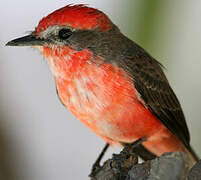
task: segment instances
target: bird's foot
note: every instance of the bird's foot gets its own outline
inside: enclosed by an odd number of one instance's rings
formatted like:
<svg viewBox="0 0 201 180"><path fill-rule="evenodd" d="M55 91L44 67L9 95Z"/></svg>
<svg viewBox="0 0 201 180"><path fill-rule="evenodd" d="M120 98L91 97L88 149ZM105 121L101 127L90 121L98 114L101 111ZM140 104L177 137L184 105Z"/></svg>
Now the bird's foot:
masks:
<svg viewBox="0 0 201 180"><path fill-rule="evenodd" d="M92 167L91 174L90 172L89 177L93 177L100 168L101 166L100 167L100 162L102 159L109 146L109 144L106 144L103 149L99 156L95 162Z"/></svg>
<svg viewBox="0 0 201 180"><path fill-rule="evenodd" d="M132 150L139 146L140 145L145 141L146 141L146 140L145 136L144 138L140 138L132 143L130 144L129 145L131 149Z"/></svg>

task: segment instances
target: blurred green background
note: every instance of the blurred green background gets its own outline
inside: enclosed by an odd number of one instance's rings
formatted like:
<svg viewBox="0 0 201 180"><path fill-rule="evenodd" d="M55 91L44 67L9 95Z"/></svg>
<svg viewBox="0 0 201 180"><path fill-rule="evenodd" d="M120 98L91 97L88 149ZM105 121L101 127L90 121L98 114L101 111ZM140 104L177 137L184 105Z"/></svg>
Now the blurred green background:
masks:
<svg viewBox="0 0 201 180"><path fill-rule="evenodd" d="M70 3L84 3L99 9L108 14L112 21L117 24L123 33L136 42L146 50L166 67L165 72L182 105L191 134L191 143L198 154L201 155L200 131L201 123L201 54L201 1L175 0L166 1L156 0L129 0L125 1L119 0L88 0L50 1L46 0L42 1L37 0L31 1L20 0L16 1L7 0L0 2L0 13L1 17L0 26L0 80L1 84L0 103L0 179L11 180L43 180L88 179L89 172L93 163L104 144L102 140L85 127L77 120L62 106L57 98L53 78L43 57L36 51L29 48L18 48L4 47L4 44L11 39L22 36L26 32L34 29L40 19L53 11ZM113 150L111 148L105 159L110 157Z"/></svg>

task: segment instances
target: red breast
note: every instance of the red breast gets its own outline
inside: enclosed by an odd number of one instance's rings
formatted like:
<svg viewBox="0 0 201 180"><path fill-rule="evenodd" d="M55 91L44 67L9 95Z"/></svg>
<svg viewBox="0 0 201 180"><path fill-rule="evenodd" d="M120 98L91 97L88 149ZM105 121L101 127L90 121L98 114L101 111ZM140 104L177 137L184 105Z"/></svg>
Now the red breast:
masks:
<svg viewBox="0 0 201 180"><path fill-rule="evenodd" d="M64 105L80 120L88 127L98 135L102 137L110 143L114 143L125 142L129 143L133 142L139 138L145 137L151 140L145 143L158 154L162 153L169 150L181 150L181 145L175 136L170 133L167 129L144 105L135 89L131 78L122 69L111 64L106 64L99 58L94 56L89 50L77 52L67 47L59 49L60 48L51 49L47 47L43 47L43 53L46 57L54 74L59 96ZM160 152L160 146L164 150ZM159 142L161 145L158 146Z"/></svg>

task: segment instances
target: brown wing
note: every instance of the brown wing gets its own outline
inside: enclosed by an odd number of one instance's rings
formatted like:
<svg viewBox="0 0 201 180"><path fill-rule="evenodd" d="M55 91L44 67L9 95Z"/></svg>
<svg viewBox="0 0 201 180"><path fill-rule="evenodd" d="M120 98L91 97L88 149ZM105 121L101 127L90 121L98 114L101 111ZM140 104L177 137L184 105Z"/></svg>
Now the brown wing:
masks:
<svg viewBox="0 0 201 180"><path fill-rule="evenodd" d="M97 41L94 41L90 47L91 51L97 56L101 57L108 63L116 64L130 74L133 79L135 87L145 102L147 106L160 121L174 134L187 146L189 145L189 134L188 130L182 110L179 102L173 91L170 86L165 76L159 63L154 59L144 50L139 46L121 34L118 29L114 26L112 30L104 33L99 36L95 36Z"/></svg>
<svg viewBox="0 0 201 180"><path fill-rule="evenodd" d="M133 79L134 85L139 94L140 94L146 105L161 122L174 134L183 142L186 147L189 147L189 143L190 139L189 133L183 112L179 102L175 94L169 84L163 72L160 64L147 53L142 49L136 45L137 50L135 56L129 56L128 50L126 54L128 55L126 60L121 61L121 66L130 73Z"/></svg>

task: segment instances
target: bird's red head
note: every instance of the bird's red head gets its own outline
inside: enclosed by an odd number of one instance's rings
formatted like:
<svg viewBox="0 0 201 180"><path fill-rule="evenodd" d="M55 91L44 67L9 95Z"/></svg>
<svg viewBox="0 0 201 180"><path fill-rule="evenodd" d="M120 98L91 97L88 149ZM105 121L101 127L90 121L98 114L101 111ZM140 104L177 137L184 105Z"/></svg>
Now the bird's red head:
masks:
<svg viewBox="0 0 201 180"><path fill-rule="evenodd" d="M91 45L98 40L97 33L101 34L101 37L106 31L106 33L111 30L118 29L110 20L104 13L94 8L92 8L82 4L77 5L68 5L53 12L41 20L38 25L35 29L30 35L10 41L7 45L12 46L41 46L45 47L66 46L71 47L77 50L82 50L80 49L86 48L86 44Z"/></svg>
<svg viewBox="0 0 201 180"><path fill-rule="evenodd" d="M67 62L72 64L68 64L68 68L76 65L92 59L88 56L94 56L93 60L98 58L95 57L103 57L104 54L108 54L109 58L107 59L112 59L113 55L109 49L119 49L114 47L110 47L114 44L112 41L116 41L116 44L121 44L121 36L118 27L116 27L104 13L94 8L88 7L82 4L77 5L68 5L53 12L41 20L38 25L35 29L30 35L20 38L14 40L7 43L7 45L12 46L33 46L37 47L46 58L49 62L53 71L59 71L60 74L63 74L70 70L59 68L55 69L57 60L60 59L64 64L60 65L67 68L65 64Z"/></svg>
<svg viewBox="0 0 201 180"><path fill-rule="evenodd" d="M35 33L38 34L43 31L44 31L49 27L57 25L58 26L68 26L72 28L72 29L87 30L92 30L97 29L100 31L105 31L111 28L111 22L107 16L102 12L96 9L88 7L82 4L78 5L68 5L62 8L57 10L50 14L46 17L41 20L35 30Z"/></svg>

